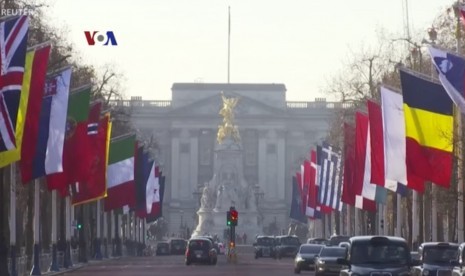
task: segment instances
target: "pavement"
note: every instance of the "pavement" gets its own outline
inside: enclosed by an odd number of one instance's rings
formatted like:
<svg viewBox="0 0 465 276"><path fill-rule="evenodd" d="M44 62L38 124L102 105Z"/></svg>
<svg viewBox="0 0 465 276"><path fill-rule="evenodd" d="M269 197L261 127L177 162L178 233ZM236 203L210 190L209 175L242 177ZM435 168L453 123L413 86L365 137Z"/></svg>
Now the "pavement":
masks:
<svg viewBox="0 0 465 276"><path fill-rule="evenodd" d="M72 272L91 265L97 265L101 264L122 258L123 257L109 257L111 258L107 258L100 260L90 260L86 263L81 263L73 264L73 266L67 269L61 268L60 271L52 271L40 274L42 275L51 276L55 275L59 275Z"/></svg>

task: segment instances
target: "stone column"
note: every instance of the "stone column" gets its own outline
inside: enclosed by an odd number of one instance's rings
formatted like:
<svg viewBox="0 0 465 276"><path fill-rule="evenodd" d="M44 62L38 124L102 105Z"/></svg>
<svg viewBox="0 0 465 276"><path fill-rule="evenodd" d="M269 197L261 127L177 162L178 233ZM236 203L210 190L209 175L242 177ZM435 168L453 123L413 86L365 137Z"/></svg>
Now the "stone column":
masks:
<svg viewBox="0 0 465 276"><path fill-rule="evenodd" d="M286 201L285 200L285 189L286 185L284 185L286 182L286 178L285 180L286 174L286 159L285 142L286 134L285 130L281 130L277 131L277 159L278 163L277 170L278 168L277 175L277 185L276 189L278 192L278 200Z"/></svg>
<svg viewBox="0 0 465 276"><path fill-rule="evenodd" d="M259 130L258 153L258 171L259 169L258 176L259 186L266 191L268 187L267 186L266 166L267 162L266 160L267 154L266 150L267 144L267 140L266 136L268 131L266 130Z"/></svg>
<svg viewBox="0 0 465 276"><path fill-rule="evenodd" d="M172 129L171 134L171 188L171 197L172 199L176 199L180 198L179 174L179 170L173 169L179 167L180 144L180 140L179 136L180 132L180 129Z"/></svg>
<svg viewBox="0 0 465 276"><path fill-rule="evenodd" d="M184 189L188 188L188 191L189 195L193 195L192 194L197 185L198 175L198 165L199 161L198 150L198 142L199 130L191 130L189 131L190 141L190 176L191 180L190 183L185 183L189 186Z"/></svg>

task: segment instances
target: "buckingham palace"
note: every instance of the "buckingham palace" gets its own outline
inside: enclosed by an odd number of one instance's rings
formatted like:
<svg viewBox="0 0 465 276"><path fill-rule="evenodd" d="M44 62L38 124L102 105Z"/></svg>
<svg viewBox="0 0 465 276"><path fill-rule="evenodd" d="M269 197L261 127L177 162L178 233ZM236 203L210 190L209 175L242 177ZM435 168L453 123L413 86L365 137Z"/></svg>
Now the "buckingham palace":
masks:
<svg viewBox="0 0 465 276"><path fill-rule="evenodd" d="M296 102L286 101L286 88L284 84L266 83L252 83L248 84L236 83L174 83L172 87L172 100L148 100L133 96L130 100L118 101L116 105L121 105L131 110L131 120L140 135L147 139L153 139L157 145L155 156L166 178L163 208L163 218L168 222L168 233L177 235L194 229L197 223L197 211L199 207L202 188L213 177L214 152L218 127L221 122L221 117L218 113L222 105L221 93L239 99L235 112L236 123L239 129L243 151L243 172L245 180L252 185L260 215L259 221L262 228L271 233L271 228L279 233L288 228L292 189L292 177L300 167L301 162L308 157L310 148L324 139L327 135L331 119L342 106L341 103L328 102L323 98L317 98L312 102Z"/></svg>

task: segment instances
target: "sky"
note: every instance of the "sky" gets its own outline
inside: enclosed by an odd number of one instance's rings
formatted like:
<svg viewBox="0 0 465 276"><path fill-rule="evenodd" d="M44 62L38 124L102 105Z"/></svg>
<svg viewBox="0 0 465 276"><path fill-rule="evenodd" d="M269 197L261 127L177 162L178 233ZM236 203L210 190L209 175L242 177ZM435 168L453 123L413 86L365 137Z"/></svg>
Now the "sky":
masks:
<svg viewBox="0 0 465 276"><path fill-rule="evenodd" d="M443 12L454 0L258 0L83 0L77 1L61 0L45 0L49 5L45 13L52 23L64 31L66 39L74 44L78 55L83 62L100 68L108 64L124 75L123 83L125 98L140 96L146 100L171 100L171 86L176 82L227 83L228 10L230 6L231 37L230 74L230 83L284 83L287 89L286 96L288 101L313 101L317 97L325 97L329 100L336 100L323 92L333 76L337 75L350 56L364 45L376 45L379 31L383 29L390 33L402 35L404 29L403 2L408 1L409 20L412 30L426 31L439 13ZM118 46L88 45L84 31L113 31Z"/></svg>

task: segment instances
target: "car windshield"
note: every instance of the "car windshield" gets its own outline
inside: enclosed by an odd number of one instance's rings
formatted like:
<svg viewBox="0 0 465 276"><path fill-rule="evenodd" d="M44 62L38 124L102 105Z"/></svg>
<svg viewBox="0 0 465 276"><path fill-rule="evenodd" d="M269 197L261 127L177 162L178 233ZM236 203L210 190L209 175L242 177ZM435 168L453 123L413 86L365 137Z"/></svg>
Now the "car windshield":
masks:
<svg viewBox="0 0 465 276"><path fill-rule="evenodd" d="M281 238L281 244L286 245L299 245L300 243L299 239L296 237L285 237Z"/></svg>
<svg viewBox="0 0 465 276"><path fill-rule="evenodd" d="M258 238L257 240L257 244L259 245L268 246L272 246L274 243L274 239L270 238Z"/></svg>
<svg viewBox="0 0 465 276"><path fill-rule="evenodd" d="M194 249L192 250L201 249L208 249L209 247L210 242L206 240L193 240L189 242L189 249Z"/></svg>
<svg viewBox="0 0 465 276"><path fill-rule="evenodd" d="M392 242L388 241L380 242L374 242L367 240L369 241L361 241L353 242L351 248L351 255L350 260L351 264L357 265L372 264L382 264L405 265L407 264L410 257L409 255L409 251L406 244L399 242Z"/></svg>
<svg viewBox="0 0 465 276"><path fill-rule="evenodd" d="M158 243L157 246L159 248L165 248L169 247L169 244L167 243Z"/></svg>
<svg viewBox="0 0 465 276"><path fill-rule="evenodd" d="M330 238L329 243L330 246L337 246L342 242L348 242L350 238L349 236L334 236Z"/></svg>
<svg viewBox="0 0 465 276"><path fill-rule="evenodd" d="M345 257L346 249L341 247L326 247L324 248L323 248L320 254L321 257Z"/></svg>
<svg viewBox="0 0 465 276"><path fill-rule="evenodd" d="M171 244L174 245L185 245L185 241L183 240L171 240Z"/></svg>
<svg viewBox="0 0 465 276"><path fill-rule="evenodd" d="M453 260L457 259L458 251L458 247L454 246L436 246L434 247L425 247L423 251L423 263L433 264L436 263L450 263L451 260Z"/></svg>
<svg viewBox="0 0 465 276"><path fill-rule="evenodd" d="M307 242L310 244L327 244L328 241L323 239L312 239Z"/></svg>
<svg viewBox="0 0 465 276"><path fill-rule="evenodd" d="M308 254L316 254L320 253L322 246L314 245L304 245L300 247L299 253Z"/></svg>

